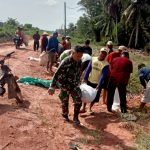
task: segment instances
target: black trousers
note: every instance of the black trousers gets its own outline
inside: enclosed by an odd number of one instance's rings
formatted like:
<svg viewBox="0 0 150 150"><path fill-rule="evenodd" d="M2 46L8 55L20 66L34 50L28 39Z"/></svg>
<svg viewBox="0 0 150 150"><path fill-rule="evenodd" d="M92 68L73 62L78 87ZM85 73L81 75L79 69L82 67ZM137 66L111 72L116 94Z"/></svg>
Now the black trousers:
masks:
<svg viewBox="0 0 150 150"><path fill-rule="evenodd" d="M34 51L39 49L39 41L34 41Z"/></svg>
<svg viewBox="0 0 150 150"><path fill-rule="evenodd" d="M114 99L115 89L118 88L119 95L120 99L120 105L121 111L122 113L126 113L127 112L126 99L126 86L128 85L122 84L116 84L112 81L109 81L108 85L108 89L107 102L107 109L110 113L112 110L113 101Z"/></svg>

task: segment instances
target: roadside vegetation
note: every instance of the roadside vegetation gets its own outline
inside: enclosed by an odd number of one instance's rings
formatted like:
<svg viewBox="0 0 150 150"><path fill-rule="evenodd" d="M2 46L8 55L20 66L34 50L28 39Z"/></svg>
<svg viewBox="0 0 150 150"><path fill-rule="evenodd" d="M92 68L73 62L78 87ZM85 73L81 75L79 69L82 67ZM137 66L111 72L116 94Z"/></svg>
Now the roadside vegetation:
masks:
<svg viewBox="0 0 150 150"><path fill-rule="evenodd" d="M42 30L37 27L33 27L32 24L23 24L25 25L20 24L17 20L12 18L7 18L9 19L5 22L0 22L0 42L12 41L13 38L15 34L15 32L18 26L23 27L24 33L29 36L31 36L37 31L39 31L40 34L42 34L43 30Z"/></svg>
<svg viewBox="0 0 150 150"><path fill-rule="evenodd" d="M149 50L148 48L150 43L150 4L149 0L125 0L127 1L121 0L97 0L93 1L87 0L80 0L78 3L84 13L79 19L76 24L70 23L68 27L67 33L77 38L78 42L82 42L80 41L88 38L94 41L100 42L100 45L105 45L105 44L108 40L112 40L116 45L123 45L127 46L131 48L145 48Z"/></svg>

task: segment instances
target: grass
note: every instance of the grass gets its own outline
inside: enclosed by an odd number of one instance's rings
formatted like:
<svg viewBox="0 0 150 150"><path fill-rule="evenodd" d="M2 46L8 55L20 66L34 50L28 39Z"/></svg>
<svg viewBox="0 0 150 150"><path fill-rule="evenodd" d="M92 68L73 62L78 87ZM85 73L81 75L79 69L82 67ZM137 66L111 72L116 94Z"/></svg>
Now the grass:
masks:
<svg viewBox="0 0 150 150"><path fill-rule="evenodd" d="M83 133L83 137L80 137L75 139L75 142L80 143L86 145L90 144L94 145L98 145L101 144L102 138L101 132L99 130L95 130L86 128L82 128L81 131Z"/></svg>
<svg viewBox="0 0 150 150"><path fill-rule="evenodd" d="M142 131L143 132L139 132L136 136L136 141L138 145L138 150L150 150L150 134Z"/></svg>
<svg viewBox="0 0 150 150"><path fill-rule="evenodd" d="M133 127L134 127L132 131L135 135L135 139L137 139L135 141L137 145L137 150L150 150L150 132L139 125L135 123L134 122Z"/></svg>
<svg viewBox="0 0 150 150"><path fill-rule="evenodd" d="M150 110L147 108L146 107L143 111L139 112L140 111L135 111L131 112L131 115L133 115L137 117L138 119L135 121L128 121L128 119L124 119L124 117L122 118L121 116L121 120L124 122L125 121L123 128L127 129L130 132L135 135L135 141L137 146L136 150L150 150L150 129L149 125L150 121Z"/></svg>
<svg viewBox="0 0 150 150"><path fill-rule="evenodd" d="M138 64L143 63L147 64L146 65L146 66L150 67L150 65L149 56L145 56L141 54L133 52L130 52L130 59L133 63L133 73L131 75L130 80L128 86L128 90L133 94L141 93L142 91L142 87L139 80L138 74L138 70L137 67L138 69Z"/></svg>

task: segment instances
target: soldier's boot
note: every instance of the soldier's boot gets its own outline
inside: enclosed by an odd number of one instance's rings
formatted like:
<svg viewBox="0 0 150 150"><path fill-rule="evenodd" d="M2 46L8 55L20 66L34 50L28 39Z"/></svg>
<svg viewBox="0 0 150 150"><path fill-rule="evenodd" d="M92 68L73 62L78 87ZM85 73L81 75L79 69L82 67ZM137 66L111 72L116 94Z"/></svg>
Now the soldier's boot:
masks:
<svg viewBox="0 0 150 150"><path fill-rule="evenodd" d="M69 121L68 112L68 105L63 105L62 103L62 116L65 121Z"/></svg>
<svg viewBox="0 0 150 150"><path fill-rule="evenodd" d="M73 121L75 125L79 125L80 123L78 116L79 116L80 109L82 104L75 104L74 109L74 114Z"/></svg>

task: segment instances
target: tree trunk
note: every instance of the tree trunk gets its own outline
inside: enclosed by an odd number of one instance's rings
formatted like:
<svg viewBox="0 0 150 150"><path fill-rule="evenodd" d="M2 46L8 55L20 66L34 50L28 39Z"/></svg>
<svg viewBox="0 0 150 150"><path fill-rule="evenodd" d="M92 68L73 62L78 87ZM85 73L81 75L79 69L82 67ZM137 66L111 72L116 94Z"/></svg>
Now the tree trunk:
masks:
<svg viewBox="0 0 150 150"><path fill-rule="evenodd" d="M98 29L96 30L94 30L95 38L96 42L100 42L100 38L101 40L100 35L100 30Z"/></svg>
<svg viewBox="0 0 150 150"><path fill-rule="evenodd" d="M137 47L138 39L139 29L139 25L137 21L136 28L136 32L135 43L135 47Z"/></svg>
<svg viewBox="0 0 150 150"><path fill-rule="evenodd" d="M135 29L135 27L134 27L130 36L129 43L128 42L128 47L132 46L131 45L131 41L132 43L133 36Z"/></svg>
<svg viewBox="0 0 150 150"><path fill-rule="evenodd" d="M117 17L116 19L116 26L115 24L116 32L116 43L118 46L118 26Z"/></svg>

